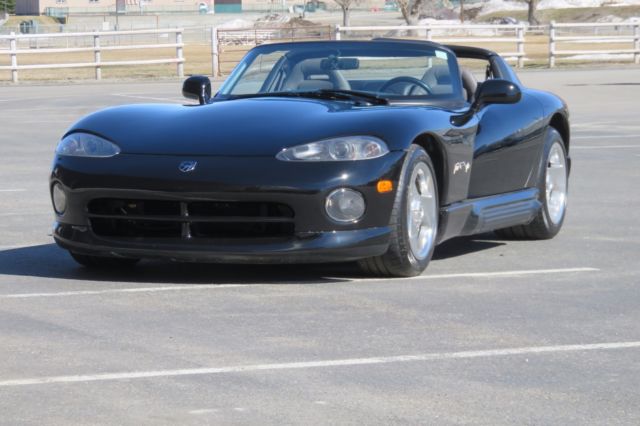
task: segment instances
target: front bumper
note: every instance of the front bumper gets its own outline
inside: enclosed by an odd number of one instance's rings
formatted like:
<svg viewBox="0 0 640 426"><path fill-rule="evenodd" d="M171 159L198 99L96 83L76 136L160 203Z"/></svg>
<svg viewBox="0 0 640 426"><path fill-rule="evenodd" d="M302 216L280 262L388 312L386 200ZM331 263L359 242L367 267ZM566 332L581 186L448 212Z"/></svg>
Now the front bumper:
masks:
<svg viewBox="0 0 640 426"><path fill-rule="evenodd" d="M182 261L263 263L325 262L348 261L382 254L387 250L390 230L388 226L404 152L392 152L378 159L349 163L288 163L265 157L197 157L198 169L193 173L181 173L177 167L186 157L162 156L120 155L107 159L60 157L55 159L51 182L62 184L67 197L67 209L62 216L57 214L53 237L62 248L82 254L137 258L158 258ZM193 238L157 238L103 235L95 232L88 207L90 202L99 198L111 198L145 200L166 200L184 202L248 202L283 203L292 208L294 230L287 236L256 238ZM355 223L341 224L334 222L326 215L324 207L326 196L340 186L355 189L364 195L367 205L365 215ZM376 192L376 184L381 178L394 181L394 191L382 194Z"/></svg>
<svg viewBox="0 0 640 426"><path fill-rule="evenodd" d="M54 239L59 246L76 253L99 256L133 258L149 258L191 262L232 263L315 263L350 261L383 254L387 250L389 239L389 227L345 231L324 232L295 237L284 241L265 241L258 243L242 242L224 243L192 241L188 243L176 241L161 241L149 242L114 240L97 237L87 228L56 223L54 227Z"/></svg>

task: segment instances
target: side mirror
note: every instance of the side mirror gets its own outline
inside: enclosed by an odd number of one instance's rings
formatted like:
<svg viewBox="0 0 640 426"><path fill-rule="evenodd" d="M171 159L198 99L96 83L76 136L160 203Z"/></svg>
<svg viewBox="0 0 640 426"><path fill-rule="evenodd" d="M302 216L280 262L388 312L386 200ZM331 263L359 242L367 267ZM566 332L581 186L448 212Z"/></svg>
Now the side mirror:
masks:
<svg viewBox="0 0 640 426"><path fill-rule="evenodd" d="M182 91L183 96L189 99L197 99L200 105L209 103L211 96L211 83L209 78L205 76L197 75L188 78L184 81Z"/></svg>
<svg viewBox="0 0 640 426"><path fill-rule="evenodd" d="M486 105L491 104L510 104L517 103L521 98L521 92L518 86L513 83L506 80L496 79L487 80L480 85L476 93L476 98L473 105L473 109L477 110Z"/></svg>
<svg viewBox="0 0 640 426"><path fill-rule="evenodd" d="M462 114L451 117L451 123L456 126L461 126L468 122L473 116L477 112L486 105L493 104L513 104L520 101L522 94L518 86L509 81L500 79L490 79L480 84L476 92L474 101L469 110Z"/></svg>

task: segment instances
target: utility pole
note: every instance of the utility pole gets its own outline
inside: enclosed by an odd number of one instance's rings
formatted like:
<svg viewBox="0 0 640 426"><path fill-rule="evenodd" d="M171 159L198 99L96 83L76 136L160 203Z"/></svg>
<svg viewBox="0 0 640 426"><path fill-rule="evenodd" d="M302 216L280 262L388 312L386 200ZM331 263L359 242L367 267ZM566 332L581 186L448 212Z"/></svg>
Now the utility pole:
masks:
<svg viewBox="0 0 640 426"><path fill-rule="evenodd" d="M464 0L460 0L460 19L461 23L464 23Z"/></svg>

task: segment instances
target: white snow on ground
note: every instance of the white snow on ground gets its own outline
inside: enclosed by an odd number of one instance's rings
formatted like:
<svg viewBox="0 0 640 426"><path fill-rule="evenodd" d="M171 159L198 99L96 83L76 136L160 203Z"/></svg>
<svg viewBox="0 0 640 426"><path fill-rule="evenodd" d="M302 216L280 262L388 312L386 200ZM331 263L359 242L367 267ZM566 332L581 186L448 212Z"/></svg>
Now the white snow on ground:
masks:
<svg viewBox="0 0 640 426"><path fill-rule="evenodd" d="M570 8L589 7L612 6L640 5L640 0L541 0L537 9L557 9ZM526 10L527 6L524 2L520 2L505 0L488 0L483 4L481 14L487 14L498 11L519 10Z"/></svg>
<svg viewBox="0 0 640 426"><path fill-rule="evenodd" d="M217 26L218 28L227 29L240 29L253 28L254 24L254 21L252 21L244 19L235 19L233 20L227 21Z"/></svg>
<svg viewBox="0 0 640 426"><path fill-rule="evenodd" d="M520 2L500 0L487 0L483 5L481 14L487 14L495 12L513 10L525 10L528 8L524 2Z"/></svg>
<svg viewBox="0 0 640 426"><path fill-rule="evenodd" d="M541 0L538 6L539 9L552 9L571 8L590 7L615 6L640 5L640 0Z"/></svg>

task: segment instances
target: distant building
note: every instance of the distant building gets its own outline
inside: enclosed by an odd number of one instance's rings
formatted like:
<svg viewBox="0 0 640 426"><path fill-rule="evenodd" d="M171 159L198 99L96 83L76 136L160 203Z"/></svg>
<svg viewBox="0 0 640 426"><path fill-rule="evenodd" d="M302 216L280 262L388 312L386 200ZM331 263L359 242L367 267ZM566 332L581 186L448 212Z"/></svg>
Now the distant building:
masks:
<svg viewBox="0 0 640 426"><path fill-rule="evenodd" d="M114 13L117 8L120 13L166 13L176 12L191 13L205 13L209 12L222 13L236 13L245 10L267 11L274 10L274 5L282 9L284 2L280 0L16 0L16 15L39 15L62 16L70 14L91 14Z"/></svg>

